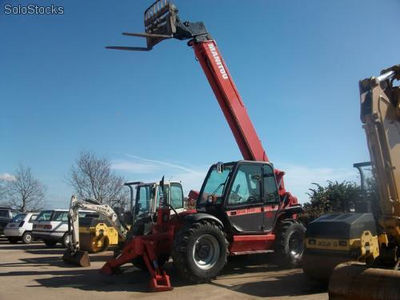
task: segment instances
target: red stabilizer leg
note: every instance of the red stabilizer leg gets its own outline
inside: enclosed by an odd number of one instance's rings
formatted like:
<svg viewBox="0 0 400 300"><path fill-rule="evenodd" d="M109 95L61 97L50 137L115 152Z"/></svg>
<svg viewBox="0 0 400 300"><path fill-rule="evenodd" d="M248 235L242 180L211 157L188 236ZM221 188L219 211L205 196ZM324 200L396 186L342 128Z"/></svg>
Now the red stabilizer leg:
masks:
<svg viewBox="0 0 400 300"><path fill-rule="evenodd" d="M151 291L154 292L159 292L172 290L173 288L171 285L169 276L167 275L165 271L162 271L162 274L157 274L153 277L150 280L149 286Z"/></svg>
<svg viewBox="0 0 400 300"><path fill-rule="evenodd" d="M119 267L126 263L131 262L135 257L143 255L144 246L143 245L143 239L140 237L136 237L127 245L124 248L120 256L119 256L108 261L100 270L101 273L109 275L116 273L118 273Z"/></svg>
<svg viewBox="0 0 400 300"><path fill-rule="evenodd" d="M112 268L109 263L107 263L100 269L100 273L108 275L112 275L114 273Z"/></svg>

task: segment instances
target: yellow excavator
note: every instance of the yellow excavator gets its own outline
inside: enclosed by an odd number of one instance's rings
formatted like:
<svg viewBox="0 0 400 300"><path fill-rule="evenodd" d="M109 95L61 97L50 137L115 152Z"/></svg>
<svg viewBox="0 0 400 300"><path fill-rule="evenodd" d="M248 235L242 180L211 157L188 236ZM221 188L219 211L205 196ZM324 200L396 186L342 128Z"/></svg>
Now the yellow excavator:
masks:
<svg viewBox="0 0 400 300"><path fill-rule="evenodd" d="M355 214L352 220L350 214L343 214L332 217L325 215L310 223L309 230L306 234L305 251L307 258L303 262L303 268L306 274L318 279L318 269L323 270L330 261L321 259L321 255L334 259L343 254L343 250L348 250L353 240L358 239L358 244L354 253L355 261L347 261L336 266L331 264L328 268L334 268L329 281L329 299L400 299L400 273L398 269L400 264L400 88L397 83L400 78L400 64L382 71L380 76L368 78L360 81L361 119L365 131L374 175L379 196L379 210L373 214L373 223L366 219L360 219L360 214ZM331 238L323 238L331 234ZM335 221L330 223L330 218Z"/></svg>

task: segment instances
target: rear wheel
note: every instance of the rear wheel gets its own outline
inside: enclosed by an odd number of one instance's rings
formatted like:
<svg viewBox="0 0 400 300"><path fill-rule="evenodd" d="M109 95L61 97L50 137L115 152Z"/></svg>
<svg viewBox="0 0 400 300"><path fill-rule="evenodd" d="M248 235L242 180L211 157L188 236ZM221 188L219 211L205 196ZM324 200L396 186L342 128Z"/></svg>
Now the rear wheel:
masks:
<svg viewBox="0 0 400 300"><path fill-rule="evenodd" d="M280 263L286 266L297 267L301 265L304 248L304 243L305 227L300 223L294 220L283 220L278 226L276 233L277 235L275 249L275 253L278 255Z"/></svg>
<svg viewBox="0 0 400 300"><path fill-rule="evenodd" d="M43 241L47 247L54 247L57 243L57 241L49 240L43 240Z"/></svg>
<svg viewBox="0 0 400 300"><path fill-rule="evenodd" d="M196 283L207 282L218 275L225 265L227 261L228 251L228 243L224 233L220 227L210 222L204 221L196 223L190 224L179 231L175 237L174 248L172 255L175 266L182 277Z"/></svg>
<svg viewBox="0 0 400 300"><path fill-rule="evenodd" d="M8 237L8 239L9 243L14 244L16 244L18 242L18 238L14 237Z"/></svg>
<svg viewBox="0 0 400 300"><path fill-rule="evenodd" d="M25 232L22 237L22 242L25 244L30 244L32 241L32 236L31 232Z"/></svg>

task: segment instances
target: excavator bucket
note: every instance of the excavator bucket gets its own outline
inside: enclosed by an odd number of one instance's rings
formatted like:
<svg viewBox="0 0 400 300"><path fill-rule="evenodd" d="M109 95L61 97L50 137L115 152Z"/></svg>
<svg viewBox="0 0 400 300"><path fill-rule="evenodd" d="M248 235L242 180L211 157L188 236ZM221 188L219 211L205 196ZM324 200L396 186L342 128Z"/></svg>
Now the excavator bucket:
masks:
<svg viewBox="0 0 400 300"><path fill-rule="evenodd" d="M80 250L73 253L68 249L67 249L62 258L64 262L69 263L67 264L75 265L83 267L87 267L90 266L90 259L87 251L82 251Z"/></svg>
<svg viewBox="0 0 400 300"><path fill-rule="evenodd" d="M386 299L400 299L400 271L391 269L369 268L364 264L357 262L347 262L336 267L329 282L329 299L339 299L343 300L348 299L367 299L371 300Z"/></svg>

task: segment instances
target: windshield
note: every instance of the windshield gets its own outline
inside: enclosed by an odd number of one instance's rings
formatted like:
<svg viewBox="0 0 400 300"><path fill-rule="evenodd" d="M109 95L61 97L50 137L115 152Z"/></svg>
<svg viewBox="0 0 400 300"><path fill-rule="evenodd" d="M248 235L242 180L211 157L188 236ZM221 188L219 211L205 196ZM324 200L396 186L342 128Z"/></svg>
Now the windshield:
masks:
<svg viewBox="0 0 400 300"><path fill-rule="evenodd" d="M36 221L50 221L52 213L52 211L42 211L37 218Z"/></svg>
<svg viewBox="0 0 400 300"><path fill-rule="evenodd" d="M149 212L150 210L151 203L150 202L154 197L155 190L153 186L151 185L145 185L143 186L139 186L137 190L135 213L137 215L145 214Z"/></svg>
<svg viewBox="0 0 400 300"><path fill-rule="evenodd" d="M27 214L18 214L13 218L12 222L15 223L17 223L23 221L26 215Z"/></svg>
<svg viewBox="0 0 400 300"><path fill-rule="evenodd" d="M219 198L223 195L225 190L226 184L233 168L233 164L224 164L221 172L216 171L218 166L214 165L205 180L202 191L199 197L199 205L205 204L209 195L212 195L216 197L218 202Z"/></svg>

